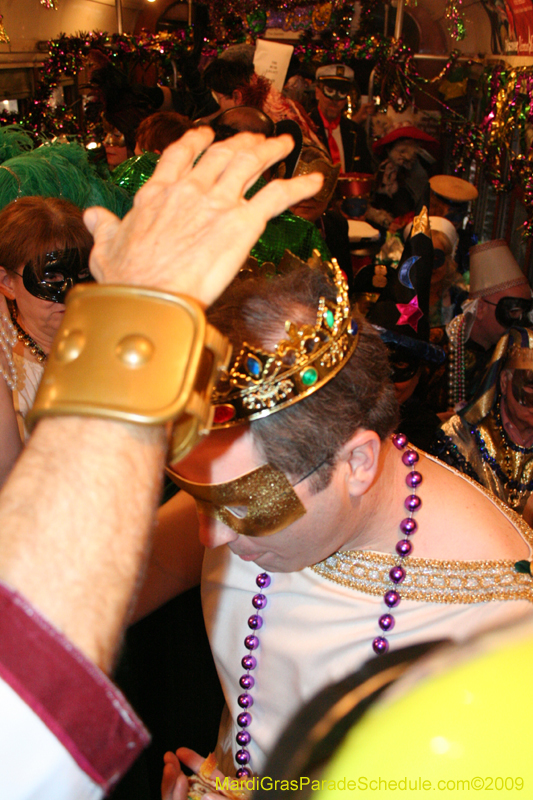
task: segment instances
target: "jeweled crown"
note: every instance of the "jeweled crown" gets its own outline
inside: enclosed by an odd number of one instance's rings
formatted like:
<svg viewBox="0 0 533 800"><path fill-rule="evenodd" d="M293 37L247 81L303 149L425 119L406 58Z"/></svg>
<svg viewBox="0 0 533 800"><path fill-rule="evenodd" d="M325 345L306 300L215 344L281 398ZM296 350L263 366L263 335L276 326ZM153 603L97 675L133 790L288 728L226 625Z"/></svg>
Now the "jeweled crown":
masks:
<svg viewBox="0 0 533 800"><path fill-rule="evenodd" d="M214 412L213 429L226 428L264 417L296 403L318 390L336 375L349 359L356 348L359 334L357 322L352 317L346 280L335 259L322 265L332 279L337 291L335 302L320 297L315 325L306 324L298 325L288 320L285 324L287 337L279 342L274 353L250 346L245 342L235 358L228 373L219 380L212 397Z"/></svg>

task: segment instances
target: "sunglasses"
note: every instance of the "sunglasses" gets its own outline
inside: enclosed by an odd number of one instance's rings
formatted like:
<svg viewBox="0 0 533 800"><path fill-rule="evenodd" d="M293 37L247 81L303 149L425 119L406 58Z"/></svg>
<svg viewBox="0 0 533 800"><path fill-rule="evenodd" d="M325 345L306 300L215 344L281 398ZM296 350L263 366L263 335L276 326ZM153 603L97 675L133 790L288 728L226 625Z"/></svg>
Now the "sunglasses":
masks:
<svg viewBox="0 0 533 800"><path fill-rule="evenodd" d="M328 99L337 100L343 100L347 98L350 92L349 88L332 87L326 84L322 84L320 88L323 93Z"/></svg>
<svg viewBox="0 0 533 800"><path fill-rule="evenodd" d="M484 302L495 307L495 315L496 319L504 328L508 328L514 325L525 327L532 327L532 323L528 316L533 308L533 298L525 298L505 297L500 299L497 303L482 298Z"/></svg>

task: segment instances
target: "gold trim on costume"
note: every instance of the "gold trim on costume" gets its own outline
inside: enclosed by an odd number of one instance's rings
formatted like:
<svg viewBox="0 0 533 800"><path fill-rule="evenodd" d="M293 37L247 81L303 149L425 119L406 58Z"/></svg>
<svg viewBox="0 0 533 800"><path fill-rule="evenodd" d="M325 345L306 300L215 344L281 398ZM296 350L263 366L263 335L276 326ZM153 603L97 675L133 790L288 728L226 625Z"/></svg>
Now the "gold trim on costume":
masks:
<svg viewBox="0 0 533 800"><path fill-rule="evenodd" d="M489 462L485 462L495 473L498 479L503 486L508 498L509 505L513 508L519 508L524 491L514 487L513 484L529 485L533 479L533 453L531 448L515 448L511 446L505 434L503 427L495 417L495 409L481 422L476 426L483 440L489 456L497 462L503 475L508 479L504 481Z"/></svg>
<svg viewBox="0 0 533 800"><path fill-rule="evenodd" d="M441 603L474 603L498 600L527 600L533 603L533 580L529 575L516 572L512 560L488 561L452 561L425 559L409 557L406 567L406 576L399 589L402 599ZM343 586L372 595L383 595L386 590L391 588L390 569L398 563L398 557L367 551L346 551L337 553L311 568L319 575Z"/></svg>
<svg viewBox="0 0 533 800"><path fill-rule="evenodd" d="M429 602L465 604L503 600L526 600L533 603L533 578L529 575L516 572L513 560L485 560L469 561L426 559L410 557L406 560L406 577L398 588L403 599ZM388 573L399 561L399 557L370 551L339 551L321 562L311 567L318 575L349 588L374 596L381 595L393 586ZM411 445L416 451L461 478L487 497L514 527L530 548L530 559L533 546L533 531L523 518L476 482L449 465Z"/></svg>

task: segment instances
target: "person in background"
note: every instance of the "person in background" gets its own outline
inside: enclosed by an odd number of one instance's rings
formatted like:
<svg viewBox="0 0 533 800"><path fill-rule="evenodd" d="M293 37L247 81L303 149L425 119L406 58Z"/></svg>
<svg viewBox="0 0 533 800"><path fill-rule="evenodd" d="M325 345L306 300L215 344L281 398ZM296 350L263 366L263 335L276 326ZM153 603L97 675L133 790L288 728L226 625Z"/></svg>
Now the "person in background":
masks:
<svg viewBox="0 0 533 800"><path fill-rule="evenodd" d="M452 416L443 426L431 451L439 458L475 480L520 514L532 526L533 519L533 330L513 327L497 344L478 392L469 404L460 413Z"/></svg>
<svg viewBox="0 0 533 800"><path fill-rule="evenodd" d="M68 201L57 198L25 197L11 203L0 212L0 300L5 300L0 318L0 339L2 343L0 389L0 485L5 481L29 434L26 425L26 417L34 399L52 343L63 318L66 294L73 285L92 280L87 263L93 240L83 222L82 211Z"/></svg>
<svg viewBox="0 0 533 800"><path fill-rule="evenodd" d="M455 317L446 328L449 349L448 396L448 408L457 410L476 394L482 377L491 358L496 344L508 329L515 325L528 327L532 324L529 315L533 307L532 293L528 281L511 252L505 240L494 240L477 245L470 250L470 282L468 299L463 305L463 313Z"/></svg>
<svg viewBox="0 0 533 800"><path fill-rule="evenodd" d="M370 173L374 171L370 152L368 148L365 128L361 123L365 115L371 114L372 104L364 107L358 121L346 117L343 113L347 106L349 95L355 85L353 69L341 64L334 64L318 68L315 75L317 107L309 114L317 127L319 137L328 150L334 164L341 163L341 173L357 172L362 173Z"/></svg>
<svg viewBox="0 0 533 800"><path fill-rule="evenodd" d="M314 123L302 106L277 90L268 79L255 73L253 62L254 47L247 44L228 48L207 66L202 75L205 85L211 92L221 112L240 106L252 107L262 111L276 123L289 119L297 123L301 130L304 141L320 146L320 141L316 135ZM213 113L199 121L209 123L218 112Z"/></svg>
<svg viewBox="0 0 533 800"><path fill-rule="evenodd" d="M472 224L469 219L471 204L478 198L478 190L473 184L457 176L445 175L434 175L429 178L430 188L430 215L445 217L453 224L459 237L454 256L459 272L465 275L465 282L468 283L469 258L469 250L478 242L474 236Z"/></svg>
<svg viewBox="0 0 533 800"><path fill-rule="evenodd" d="M160 153L173 142L178 140L191 126L190 120L176 112L168 111L159 111L147 117L140 123L135 135L135 155L141 155L145 152Z"/></svg>
<svg viewBox="0 0 533 800"><path fill-rule="evenodd" d="M105 132L103 143L106 155L106 159L108 167L111 172L118 166L132 156L132 152L128 147L125 136L121 131L114 127L108 122L104 120L103 124Z"/></svg>
<svg viewBox="0 0 533 800"><path fill-rule="evenodd" d="M426 398L427 375L432 367L444 361L445 351L430 342L429 310L430 290L434 261L433 232L430 226L431 220L427 215L427 206L423 206L408 230L407 240L397 269L390 269L384 287L378 287L384 276L374 273L373 280L380 294L368 311L367 318L376 328L388 348L391 368L391 376L400 410L399 430L406 434L411 442L425 451L429 449L441 421L428 404Z"/></svg>
<svg viewBox="0 0 533 800"><path fill-rule="evenodd" d="M428 175L423 163L423 148L438 149L439 143L428 134L412 125L403 124L391 130L373 144L373 151L376 157L381 158L376 177L376 184L371 203L366 213L367 219L380 225L388 229L394 220L412 215L427 187ZM402 224L407 224L407 218Z"/></svg>
<svg viewBox="0 0 533 800"><path fill-rule="evenodd" d="M430 216L431 233L434 247L434 262L431 280L429 320L430 328L446 325L461 311L461 305L468 295L468 288L463 281L463 277L457 270L456 262L454 258L458 241L458 237L455 227L446 218L438 216Z"/></svg>
<svg viewBox="0 0 533 800"><path fill-rule="evenodd" d="M347 220L341 213L330 206L335 189L340 168L339 164L333 165L324 152L313 146L304 146L294 174L295 175L319 172L324 175L324 184L315 197L306 199L290 209L292 213L314 224L320 231L328 247L332 257L336 258L347 279L350 292L353 287L353 274Z"/></svg>

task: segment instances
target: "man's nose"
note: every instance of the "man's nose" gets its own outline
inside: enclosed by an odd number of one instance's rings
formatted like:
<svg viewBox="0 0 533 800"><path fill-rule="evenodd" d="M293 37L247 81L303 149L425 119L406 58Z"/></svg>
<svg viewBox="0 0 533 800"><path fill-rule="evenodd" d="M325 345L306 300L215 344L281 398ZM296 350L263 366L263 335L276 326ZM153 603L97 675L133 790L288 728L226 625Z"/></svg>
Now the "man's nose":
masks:
<svg viewBox="0 0 533 800"><path fill-rule="evenodd" d="M198 510L199 529L198 533L200 541L206 548L213 549L236 540L239 535L220 521L203 513L202 511Z"/></svg>

